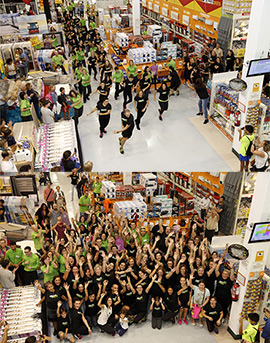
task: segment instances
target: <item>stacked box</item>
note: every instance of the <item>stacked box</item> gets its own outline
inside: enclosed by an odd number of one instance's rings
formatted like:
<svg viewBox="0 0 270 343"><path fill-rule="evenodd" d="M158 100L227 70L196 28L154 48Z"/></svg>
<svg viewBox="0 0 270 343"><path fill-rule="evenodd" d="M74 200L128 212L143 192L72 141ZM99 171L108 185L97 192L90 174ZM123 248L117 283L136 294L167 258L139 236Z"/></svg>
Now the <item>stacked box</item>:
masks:
<svg viewBox="0 0 270 343"><path fill-rule="evenodd" d="M140 194L142 193L133 193L133 199L131 200L136 201L142 201L143 203L144 200L142 195Z"/></svg>
<svg viewBox="0 0 270 343"><path fill-rule="evenodd" d="M113 209L114 209L114 213L118 219L121 215L121 213L124 213L124 216L129 219L132 219L132 217L135 213L139 216L137 217L144 217L144 214L147 209L147 205L142 201L139 201L135 200L133 201L125 201L115 202Z"/></svg>
<svg viewBox="0 0 270 343"><path fill-rule="evenodd" d="M145 187L141 185L135 185L133 186L134 192L139 193L143 196L145 196Z"/></svg>
<svg viewBox="0 0 270 343"><path fill-rule="evenodd" d="M179 216L179 204L175 204L175 202L172 206L172 216Z"/></svg>
<svg viewBox="0 0 270 343"><path fill-rule="evenodd" d="M115 41L119 47L128 47L128 37L125 33L119 32L117 32L116 35Z"/></svg>
<svg viewBox="0 0 270 343"><path fill-rule="evenodd" d="M148 47L146 48L142 47L144 48L129 49L128 54L129 59L132 60L133 60L134 64L148 63L154 61L152 60L156 60L156 50L152 48L154 47Z"/></svg>
<svg viewBox="0 0 270 343"><path fill-rule="evenodd" d="M153 41L154 43L159 42L159 41L162 37L162 27L158 25L149 25L147 28L147 34L152 36L153 37Z"/></svg>
<svg viewBox="0 0 270 343"><path fill-rule="evenodd" d="M151 173L145 173L140 175L140 184L144 186L145 188L145 192L146 196L153 196L155 191L156 191L157 187L157 176Z"/></svg>
<svg viewBox="0 0 270 343"><path fill-rule="evenodd" d="M170 216L168 217L172 216L172 210L173 200L169 198L165 199L161 199L161 217L166 216Z"/></svg>
<svg viewBox="0 0 270 343"><path fill-rule="evenodd" d="M106 39L106 34L105 29L103 25L101 25L97 28L99 35L100 33L100 36L102 40L106 40L107 38Z"/></svg>
<svg viewBox="0 0 270 343"><path fill-rule="evenodd" d="M132 186L130 185L126 185L125 187L126 197L129 198L133 197L134 190Z"/></svg>
<svg viewBox="0 0 270 343"><path fill-rule="evenodd" d="M177 45L172 43L172 41L168 41L170 42L163 42L161 45L161 49L165 56L166 53L166 57L167 59L170 55L172 58L172 59L176 59L177 57Z"/></svg>
<svg viewBox="0 0 270 343"><path fill-rule="evenodd" d="M105 194L105 197L109 199L113 199L116 198L116 187L114 183L110 181L102 181L102 185L101 192Z"/></svg>

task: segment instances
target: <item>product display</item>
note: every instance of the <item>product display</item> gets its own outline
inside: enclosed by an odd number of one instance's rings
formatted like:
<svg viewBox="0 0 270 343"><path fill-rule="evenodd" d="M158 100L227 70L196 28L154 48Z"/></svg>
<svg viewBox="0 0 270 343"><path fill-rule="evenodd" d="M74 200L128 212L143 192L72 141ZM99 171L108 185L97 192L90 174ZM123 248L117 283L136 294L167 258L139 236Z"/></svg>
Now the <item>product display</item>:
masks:
<svg viewBox="0 0 270 343"><path fill-rule="evenodd" d="M258 310L258 307L260 303L260 296L262 285L262 278L260 277L254 280L249 280L247 284L247 288L246 293L244 298L245 300L243 304L243 307L240 315L243 317L246 317L248 313L255 312Z"/></svg>
<svg viewBox="0 0 270 343"><path fill-rule="evenodd" d="M59 166L64 151L69 150L72 152L74 151L78 151L77 146L77 142L75 130L75 125L73 120L68 121L64 121L51 124L40 127L37 133L38 149L35 164L35 169L41 171L41 170L45 171L50 169L55 166Z"/></svg>
<svg viewBox="0 0 270 343"><path fill-rule="evenodd" d="M22 225L28 225L30 226L34 224L33 218L34 212L33 213L34 208L34 204L29 199L22 197L10 196L2 197L3 201L4 199L4 204L6 219L7 222L10 223Z"/></svg>

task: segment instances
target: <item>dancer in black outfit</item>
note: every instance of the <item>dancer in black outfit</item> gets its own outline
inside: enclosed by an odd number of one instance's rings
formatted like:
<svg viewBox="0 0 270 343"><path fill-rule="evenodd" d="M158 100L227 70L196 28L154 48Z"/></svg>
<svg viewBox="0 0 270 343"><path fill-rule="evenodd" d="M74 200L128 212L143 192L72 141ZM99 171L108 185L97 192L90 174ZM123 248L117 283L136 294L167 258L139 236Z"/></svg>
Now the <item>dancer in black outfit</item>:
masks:
<svg viewBox="0 0 270 343"><path fill-rule="evenodd" d="M159 95L159 103L160 109L158 109L159 113L160 113L159 118L162 122L163 118L162 117L163 112L168 110L168 106L170 95L170 89L164 81L158 90L155 90L154 96L154 100L156 100L156 94L158 91Z"/></svg>
<svg viewBox="0 0 270 343"><path fill-rule="evenodd" d="M108 126L110 119L111 108L112 108L110 103L109 102L108 98L105 98L102 102L98 102L95 108L89 113L86 115L89 115L98 110L99 111L99 115L100 133L100 138L104 137L103 136L103 133L107 133L108 132L104 129Z"/></svg>
<svg viewBox="0 0 270 343"><path fill-rule="evenodd" d="M134 88L134 78L131 76L130 75L127 79L126 78L122 84L121 82L121 86L124 87L123 96L124 96L124 100L123 107L126 108L127 104L131 102L132 102L132 92Z"/></svg>
<svg viewBox="0 0 270 343"><path fill-rule="evenodd" d="M147 97L142 90L140 90L134 99L134 104L135 110L137 113L137 117L135 121L137 129L140 130L140 123L141 119L145 113L149 104L149 101Z"/></svg>

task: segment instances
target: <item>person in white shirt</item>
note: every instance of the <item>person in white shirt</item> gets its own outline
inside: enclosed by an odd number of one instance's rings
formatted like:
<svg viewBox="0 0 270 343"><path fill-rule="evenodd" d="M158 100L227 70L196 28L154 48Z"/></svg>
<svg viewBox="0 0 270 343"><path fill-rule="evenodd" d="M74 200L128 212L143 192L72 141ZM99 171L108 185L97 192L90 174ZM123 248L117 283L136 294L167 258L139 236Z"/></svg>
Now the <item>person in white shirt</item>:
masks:
<svg viewBox="0 0 270 343"><path fill-rule="evenodd" d="M42 104L41 112L42 120L44 124L49 124L54 123L54 114L49 108L51 103L49 99L45 99Z"/></svg>
<svg viewBox="0 0 270 343"><path fill-rule="evenodd" d="M15 274L18 268L19 267L14 268L12 272L8 269L10 265L10 263L8 260L4 260L1 262L0 275L0 282L3 288L8 289L13 288L16 286L15 283Z"/></svg>
<svg viewBox="0 0 270 343"><path fill-rule="evenodd" d="M1 170L4 174L17 174L18 171L13 161L9 160L12 158L12 152L10 151L4 150L2 153Z"/></svg>
<svg viewBox="0 0 270 343"><path fill-rule="evenodd" d="M97 323L100 329L105 332L110 334L113 335L115 334L114 326L117 322L112 315L113 312L112 305L113 302L111 297L108 297L106 301L106 305L102 304L102 301L105 295L106 294L102 293L98 303L98 305L101 309L101 312L98 318Z"/></svg>
<svg viewBox="0 0 270 343"><path fill-rule="evenodd" d="M201 207L201 217L203 221L205 218L211 202L209 198L209 194L206 194L204 198L202 199L200 203Z"/></svg>
<svg viewBox="0 0 270 343"><path fill-rule="evenodd" d="M223 51L220 46L220 44L217 44L215 48L212 50L215 51L217 57L221 58L222 60L223 56Z"/></svg>
<svg viewBox="0 0 270 343"><path fill-rule="evenodd" d="M265 171L269 166L268 159L269 161L270 155L270 141L265 140L261 142L258 137L255 143L253 143L251 147L251 151L255 157L255 162L251 169L251 171L259 172L260 171Z"/></svg>
<svg viewBox="0 0 270 343"><path fill-rule="evenodd" d="M55 200L59 210L60 208L61 207L65 207L65 197L64 193L60 188L60 186L56 186L55 196Z"/></svg>

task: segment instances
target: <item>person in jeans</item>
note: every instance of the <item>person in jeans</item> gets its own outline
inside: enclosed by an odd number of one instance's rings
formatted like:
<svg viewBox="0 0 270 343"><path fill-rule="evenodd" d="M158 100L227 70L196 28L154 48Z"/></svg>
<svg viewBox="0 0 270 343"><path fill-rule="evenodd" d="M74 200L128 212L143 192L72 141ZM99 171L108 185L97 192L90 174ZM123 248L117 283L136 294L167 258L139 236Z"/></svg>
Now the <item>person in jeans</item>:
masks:
<svg viewBox="0 0 270 343"><path fill-rule="evenodd" d="M207 109L209 101L209 96L207 91L206 86L201 78L198 78L195 80L194 87L190 86L191 89L195 90L198 96L199 96L199 100L198 104L199 108L199 113L198 111L197 115L202 115L204 114L205 119L203 123L203 124L207 124L209 120L208 119L208 111Z"/></svg>
<svg viewBox="0 0 270 343"><path fill-rule="evenodd" d="M71 108L72 106L74 109L74 114L73 118L75 122L76 125L78 125L79 121L79 117L81 117L83 113L83 103L82 98L79 93L78 93L73 90L71 90L69 94L70 95L70 99L72 102Z"/></svg>
<svg viewBox="0 0 270 343"><path fill-rule="evenodd" d="M158 328L160 330L162 326L162 311L166 310L165 309L165 307L162 301L162 298L161 298L157 296L154 298L152 298L152 302L150 307L150 311L152 311L152 328L154 329Z"/></svg>
<svg viewBox="0 0 270 343"><path fill-rule="evenodd" d="M77 186L79 178L77 171L77 169L73 169L71 174L70 174L66 176L71 178L71 184L72 190L71 201L75 200L74 199L74 192L76 188L77 190Z"/></svg>
<svg viewBox="0 0 270 343"><path fill-rule="evenodd" d="M53 189L51 187L51 183L49 182L48 181L47 186L44 191L44 200L46 201L48 208L52 208L55 200L55 193Z"/></svg>
<svg viewBox="0 0 270 343"><path fill-rule="evenodd" d="M38 279L37 272L37 270L40 266L40 261L38 255L32 253L31 248L30 246L26 246L24 249L24 253L22 265L24 266L23 283L23 285L29 285Z"/></svg>

